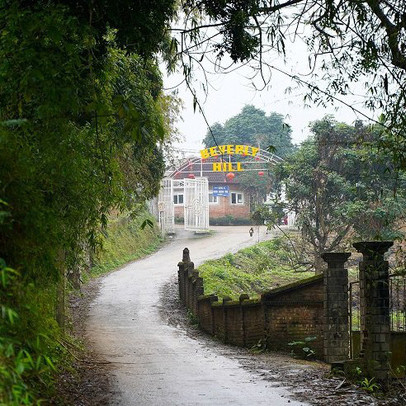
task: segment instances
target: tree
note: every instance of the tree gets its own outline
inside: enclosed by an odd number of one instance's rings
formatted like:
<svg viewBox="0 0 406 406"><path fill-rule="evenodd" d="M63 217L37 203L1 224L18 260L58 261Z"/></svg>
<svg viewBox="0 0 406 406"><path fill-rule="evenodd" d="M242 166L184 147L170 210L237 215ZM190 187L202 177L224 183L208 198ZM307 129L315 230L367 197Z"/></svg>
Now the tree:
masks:
<svg viewBox="0 0 406 406"><path fill-rule="evenodd" d="M351 93L351 83L364 80L366 105L374 111L382 112L381 121L383 131L379 140L380 146L391 152L397 165L406 169L406 139L405 135L406 121L406 48L405 41L406 19L406 3L398 0L381 1L369 0L320 1L316 0L288 0L281 2L256 0L248 1L233 0L224 2L185 0L183 6L186 17L186 28L179 30L180 38L174 40L178 49L177 56L181 61L185 73L192 73L194 69L204 67L204 55L215 62L216 71L229 72L237 63L251 64L254 74L261 80L264 88L270 79L275 68L271 62L275 53L283 57L289 41L304 40L308 48L309 75L303 77L285 72L301 85L306 87L305 100L317 103L336 102L340 96ZM321 79L328 84L325 88L321 87ZM216 53L216 58L212 58L212 52Z"/></svg>
<svg viewBox="0 0 406 406"><path fill-rule="evenodd" d="M212 126L211 131L208 131L203 141L206 147L210 147L215 145L214 136L218 144L243 144L255 146L260 145L263 150L272 147L277 155L283 157L292 152L294 148L291 139L291 129L283 120L283 115L273 112L268 117L264 111L251 105L246 105L239 114L227 120L223 125L216 123Z"/></svg>
<svg viewBox="0 0 406 406"><path fill-rule="evenodd" d="M130 2L123 0L115 3L115 7L105 6L104 2L77 3L73 2L5 1L0 11L0 24L3 34L0 39L0 135L0 186L2 200L7 203L8 216L1 225L0 248L2 255L11 266L27 268L26 274L41 273L44 267L50 274L64 251L71 261L77 260L86 239L92 245L111 208L128 209L157 193L164 168L162 145L169 139L170 127L165 116L170 110L170 98L163 95L161 74L152 56L162 48L168 22L174 11L174 1L137 2L145 14L142 18L136 13L124 13L135 6ZM145 24L155 27L147 30Z"/></svg>
<svg viewBox="0 0 406 406"><path fill-rule="evenodd" d="M162 81L155 56L158 52L168 46L166 29L174 12L174 0L138 1L119 0L115 2L95 1L73 2L68 1L0 0L0 198L0 298L2 311L0 317L0 404L33 404L44 398L53 381L53 364L63 352L61 342L63 335L56 322L62 327L67 271L81 265L86 246L94 247L112 209L135 211L147 199L157 194L164 169L164 145L169 142L173 111L170 97L163 94Z"/></svg>
<svg viewBox="0 0 406 406"><path fill-rule="evenodd" d="M207 133L203 141L206 147L215 146L215 139L218 145L227 144L242 144L256 146L260 146L264 151L268 149L280 156L284 157L293 152L294 147L291 141L291 129L283 120L283 115L273 112L268 117L264 111L251 105L246 105L239 114L227 120L223 125L219 123L215 123ZM258 177L258 171L245 171L239 172L236 179L250 196L251 202L250 206L252 210L263 202L272 185L272 167L268 171L264 171L264 176ZM233 162L243 161L247 158L235 155L231 158ZM266 163L260 163L260 169L265 169Z"/></svg>
<svg viewBox="0 0 406 406"><path fill-rule="evenodd" d="M300 149L277 168L277 176L286 189L285 209L291 210L297 213L297 223L305 240L312 246L316 271L322 269L321 253L334 251L347 242L348 238L357 239L387 239L400 238L402 234L399 229L401 222L405 217L406 209L406 196L405 192L406 178L403 173L396 176L389 156L383 156L379 153L375 142L380 133L380 129L375 127L364 127L360 122L353 126L337 123L330 116L312 124L312 138L303 143ZM280 211L280 204L275 208Z"/></svg>
<svg viewBox="0 0 406 406"><path fill-rule="evenodd" d="M10 266L19 270L25 284L35 283L39 290L55 292L49 301L64 297L64 282L67 269L74 269L82 263L85 247L94 247L112 209L137 210L139 204L157 194L164 169L163 148L169 139L171 127L171 97L163 95L161 75L153 55L162 48L169 18L173 13L173 2L165 2L168 11L163 14L154 5L143 2L143 9L153 7L143 21L137 15L138 25L129 17L121 19L124 26L131 19L136 46L124 46L124 42L132 38L120 35L120 6L129 2L115 2L117 9L105 18L102 2L93 2L80 5L69 2L3 1L0 8L0 25L2 32L0 39L0 129L0 253ZM144 23L155 25L156 32L144 32L143 42L138 37ZM116 16L116 27L109 25Z"/></svg>

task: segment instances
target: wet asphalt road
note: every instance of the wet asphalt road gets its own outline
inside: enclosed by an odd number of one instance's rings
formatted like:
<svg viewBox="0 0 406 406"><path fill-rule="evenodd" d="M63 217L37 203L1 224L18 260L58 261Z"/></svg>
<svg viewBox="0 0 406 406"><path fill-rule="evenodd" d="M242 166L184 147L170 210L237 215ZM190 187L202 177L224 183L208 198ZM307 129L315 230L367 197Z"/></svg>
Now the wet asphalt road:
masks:
<svg viewBox="0 0 406 406"><path fill-rule="evenodd" d="M251 238L248 233L249 226L242 227L212 227L217 233L208 237L197 237L180 229L177 237L158 252L142 260L134 262L103 278L99 295L91 306L86 332L96 351L114 366L112 371L114 388L117 394L114 403L118 405L163 405L270 405L274 406L303 404L290 399L287 389L278 387L241 367L237 359L222 355L193 339L188 337L184 332L170 326L161 318L159 311L159 290L177 270L177 263L181 260L183 248L189 247L192 261L198 266L203 261L221 256L229 252L234 252L257 241L257 233ZM263 228L260 232L260 239L268 238Z"/></svg>

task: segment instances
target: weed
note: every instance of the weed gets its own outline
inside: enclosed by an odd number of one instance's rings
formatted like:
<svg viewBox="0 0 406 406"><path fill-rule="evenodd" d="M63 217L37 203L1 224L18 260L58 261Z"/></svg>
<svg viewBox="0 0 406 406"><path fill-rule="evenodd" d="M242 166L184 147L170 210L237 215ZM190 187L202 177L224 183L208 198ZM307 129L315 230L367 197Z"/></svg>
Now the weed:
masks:
<svg viewBox="0 0 406 406"><path fill-rule="evenodd" d="M21 275L16 271L7 267L4 262L0 259L0 301L1 305L0 318L0 405L26 405L39 404L41 397L48 391L56 370L53 359L57 355L54 341L42 332L46 331L54 335L53 329L46 322L48 313L37 314L37 310L42 302L37 296L35 306L22 300L31 295L30 286L23 286ZM40 318L44 319L43 323L36 322ZM25 295L21 296L22 291Z"/></svg>
<svg viewBox="0 0 406 406"><path fill-rule="evenodd" d="M106 234L103 239L103 248L100 249L95 260L95 265L88 272L84 273L83 278L84 282L93 277L97 277L130 262L152 253L158 248L162 240L159 232L156 227L145 227L142 230L142 223L147 220L151 221L152 219L146 211L142 211L137 216L131 215L121 215L115 219L110 219L107 225Z"/></svg>
<svg viewBox="0 0 406 406"><path fill-rule="evenodd" d="M190 324L194 326L197 326L199 323L198 317L190 310L187 311L187 316Z"/></svg>
<svg viewBox="0 0 406 406"><path fill-rule="evenodd" d="M318 338L314 336L312 337L307 337L303 340L290 342L287 344L292 347L292 352L291 350L292 355L296 356L296 357L308 359L314 358L316 354L315 350L311 348L310 343L316 340Z"/></svg>
<svg viewBox="0 0 406 406"><path fill-rule="evenodd" d="M394 372L397 377L404 376L406 372L406 365L399 365L394 371Z"/></svg>
<svg viewBox="0 0 406 406"><path fill-rule="evenodd" d="M359 382L359 386L364 390L370 393L373 393L380 389L380 386L375 382L373 377L369 379L365 377Z"/></svg>
<svg viewBox="0 0 406 406"><path fill-rule="evenodd" d="M250 348L250 351L255 354L260 354L266 351L267 349L267 344L265 339L260 339L257 343Z"/></svg>

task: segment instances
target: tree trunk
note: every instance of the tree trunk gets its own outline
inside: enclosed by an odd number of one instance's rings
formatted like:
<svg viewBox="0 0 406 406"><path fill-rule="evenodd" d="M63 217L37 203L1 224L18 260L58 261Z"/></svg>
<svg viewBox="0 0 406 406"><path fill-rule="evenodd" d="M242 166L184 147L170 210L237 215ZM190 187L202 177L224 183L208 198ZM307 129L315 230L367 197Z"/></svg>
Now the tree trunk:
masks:
<svg viewBox="0 0 406 406"><path fill-rule="evenodd" d="M81 267L77 264L69 271L68 276L69 280L75 290L79 290L81 286Z"/></svg>
<svg viewBox="0 0 406 406"><path fill-rule="evenodd" d="M314 252L314 262L315 274L317 275L322 274L325 267L325 263L323 259L321 258L321 254L318 252Z"/></svg>

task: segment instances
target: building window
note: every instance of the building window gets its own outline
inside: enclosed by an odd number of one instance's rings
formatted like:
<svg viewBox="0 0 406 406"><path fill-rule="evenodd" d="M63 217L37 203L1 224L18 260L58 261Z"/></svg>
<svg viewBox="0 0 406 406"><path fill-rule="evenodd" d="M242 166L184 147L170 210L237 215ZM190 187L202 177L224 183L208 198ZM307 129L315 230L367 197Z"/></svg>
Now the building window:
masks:
<svg viewBox="0 0 406 406"><path fill-rule="evenodd" d="M231 195L231 204L242 204L244 203L243 198L243 193L232 192Z"/></svg>
<svg viewBox="0 0 406 406"><path fill-rule="evenodd" d="M209 203L212 204L217 204L218 202L218 196L213 195L213 193L209 193Z"/></svg>
<svg viewBox="0 0 406 406"><path fill-rule="evenodd" d="M183 205L184 201L184 197L183 194L178 194L174 195L174 204L177 205Z"/></svg>

